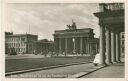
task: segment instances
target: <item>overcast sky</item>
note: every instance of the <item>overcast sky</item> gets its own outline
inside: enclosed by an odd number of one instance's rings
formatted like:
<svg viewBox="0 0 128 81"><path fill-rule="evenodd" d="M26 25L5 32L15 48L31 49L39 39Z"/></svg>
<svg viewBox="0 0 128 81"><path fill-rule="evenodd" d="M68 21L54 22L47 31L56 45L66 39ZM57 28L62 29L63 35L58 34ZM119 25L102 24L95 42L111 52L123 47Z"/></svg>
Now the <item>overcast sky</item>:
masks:
<svg viewBox="0 0 128 81"><path fill-rule="evenodd" d="M62 30L66 29L66 25L68 24L72 24L72 19L75 21L78 29L81 28L92 28L94 29L95 37L99 37L99 31L98 18L92 14L99 11L99 7L98 4L92 4L94 3L86 4L50 4L44 4L46 3L38 4L40 3L33 4L27 3L25 4L21 3L17 3L19 4L8 4L8 10L6 11L7 15L7 17L6 15L7 21L5 31L12 31L17 34L22 33L24 33L29 32L29 28L30 26L30 33L33 34L37 34L39 35L39 39L43 39L47 38L48 39L52 39L53 41L53 34L55 30Z"/></svg>

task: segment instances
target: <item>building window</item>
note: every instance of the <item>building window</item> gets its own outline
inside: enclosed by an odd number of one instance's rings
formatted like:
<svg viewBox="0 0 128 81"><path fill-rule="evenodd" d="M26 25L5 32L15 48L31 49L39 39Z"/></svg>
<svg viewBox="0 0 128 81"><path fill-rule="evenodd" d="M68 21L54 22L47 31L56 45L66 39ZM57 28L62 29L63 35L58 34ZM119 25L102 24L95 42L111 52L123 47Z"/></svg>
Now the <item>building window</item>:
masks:
<svg viewBox="0 0 128 81"><path fill-rule="evenodd" d="M17 48L17 44L16 42L16 46Z"/></svg>
<svg viewBox="0 0 128 81"><path fill-rule="evenodd" d="M13 47L13 43L11 43L11 47Z"/></svg>
<svg viewBox="0 0 128 81"><path fill-rule="evenodd" d="M122 45L124 45L124 41L122 41Z"/></svg>
<svg viewBox="0 0 128 81"><path fill-rule="evenodd" d="M124 38L124 35L122 33L122 38Z"/></svg>
<svg viewBox="0 0 128 81"><path fill-rule="evenodd" d="M122 53L124 53L124 46L122 49Z"/></svg>
<svg viewBox="0 0 128 81"><path fill-rule="evenodd" d="M17 53L17 49L16 47L16 51Z"/></svg>
<svg viewBox="0 0 128 81"><path fill-rule="evenodd" d="M11 49L11 42L9 45Z"/></svg>
<svg viewBox="0 0 128 81"><path fill-rule="evenodd" d="M21 38L21 41L25 42L25 38Z"/></svg>

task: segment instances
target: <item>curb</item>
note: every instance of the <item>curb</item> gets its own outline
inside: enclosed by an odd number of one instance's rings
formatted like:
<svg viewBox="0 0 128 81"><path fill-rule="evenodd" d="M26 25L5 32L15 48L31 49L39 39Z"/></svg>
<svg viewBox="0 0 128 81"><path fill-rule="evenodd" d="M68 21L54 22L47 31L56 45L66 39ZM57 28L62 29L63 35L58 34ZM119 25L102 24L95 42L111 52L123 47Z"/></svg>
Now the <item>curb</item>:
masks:
<svg viewBox="0 0 128 81"><path fill-rule="evenodd" d="M90 68L90 71L81 72L68 77L69 78L81 78L81 77L91 73L103 68L107 66L102 66L100 67L96 67L98 68L94 67L93 66L92 71Z"/></svg>
<svg viewBox="0 0 128 81"><path fill-rule="evenodd" d="M27 70L17 71L5 73L5 76L8 76L18 74L30 72L42 70L50 69L54 68L63 67L75 65L84 64L91 63L93 62L82 62L78 63L66 64L62 65L52 66L40 68L31 69Z"/></svg>

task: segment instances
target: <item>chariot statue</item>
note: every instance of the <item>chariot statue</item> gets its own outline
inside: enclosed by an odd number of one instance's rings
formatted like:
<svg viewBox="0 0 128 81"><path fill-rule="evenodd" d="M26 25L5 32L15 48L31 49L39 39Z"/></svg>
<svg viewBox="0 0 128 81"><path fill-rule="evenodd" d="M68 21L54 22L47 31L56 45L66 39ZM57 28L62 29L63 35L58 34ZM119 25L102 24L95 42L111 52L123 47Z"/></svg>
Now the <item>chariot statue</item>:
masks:
<svg viewBox="0 0 128 81"><path fill-rule="evenodd" d="M73 30L77 28L76 25L76 24L72 19L72 25L67 25L67 27L69 30Z"/></svg>

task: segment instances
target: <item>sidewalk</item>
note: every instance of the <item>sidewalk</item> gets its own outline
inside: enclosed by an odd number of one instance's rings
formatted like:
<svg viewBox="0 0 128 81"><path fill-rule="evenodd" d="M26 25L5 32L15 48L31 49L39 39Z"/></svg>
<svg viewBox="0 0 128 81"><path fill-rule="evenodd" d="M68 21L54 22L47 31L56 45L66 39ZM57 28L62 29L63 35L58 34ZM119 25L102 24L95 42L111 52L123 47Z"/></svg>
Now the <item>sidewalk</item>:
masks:
<svg viewBox="0 0 128 81"><path fill-rule="evenodd" d="M90 74L86 75L80 78L124 78L125 74L124 68L125 70L124 65L124 63L120 63L118 64L114 64L109 66L96 71Z"/></svg>

